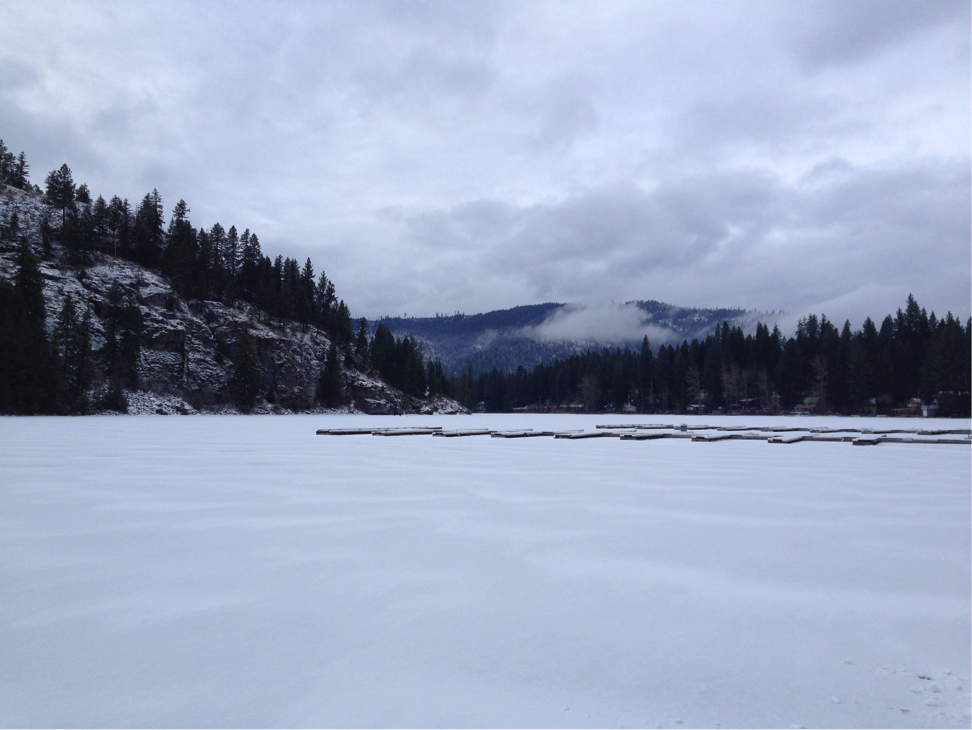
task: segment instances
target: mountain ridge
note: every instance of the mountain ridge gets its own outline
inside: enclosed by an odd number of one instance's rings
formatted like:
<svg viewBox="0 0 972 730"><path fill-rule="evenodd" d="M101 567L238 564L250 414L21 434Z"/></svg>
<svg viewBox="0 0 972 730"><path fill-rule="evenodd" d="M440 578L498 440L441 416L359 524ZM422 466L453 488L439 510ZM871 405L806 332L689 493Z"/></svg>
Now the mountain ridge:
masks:
<svg viewBox="0 0 972 730"><path fill-rule="evenodd" d="M591 305L555 302L525 305L469 315L461 313L428 317L381 317L368 324L372 333L382 324L398 337L410 336L417 341L427 356L440 360L447 374L455 376L471 367L475 373L497 369L510 372L521 366L526 368L592 350L640 347L643 337L647 336L653 349L665 344L703 338L724 322L753 324L767 314L740 308L700 308L675 305L655 300L632 300L623 304Z"/></svg>

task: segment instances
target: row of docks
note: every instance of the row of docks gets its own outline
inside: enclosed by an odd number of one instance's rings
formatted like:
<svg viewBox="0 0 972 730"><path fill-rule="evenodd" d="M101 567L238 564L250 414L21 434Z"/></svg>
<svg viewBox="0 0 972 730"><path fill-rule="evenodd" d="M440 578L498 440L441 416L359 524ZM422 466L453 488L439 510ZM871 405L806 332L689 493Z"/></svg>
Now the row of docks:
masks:
<svg viewBox="0 0 972 730"><path fill-rule="evenodd" d="M734 440L752 440L778 444L790 444L802 442L845 442L857 445L875 445L883 443L904 443L972 445L972 432L968 429L887 429L813 428L793 426L725 426L657 424L618 424L612 425L597 425L594 431L576 430L535 430L531 428L512 430L470 429L447 430L440 427L352 428L318 429L317 435L340 436L368 435L385 437L430 435L445 438L487 436L494 438L519 438L548 437L573 440L596 438L615 438L638 441L668 439L689 439L695 442L716 442Z"/></svg>

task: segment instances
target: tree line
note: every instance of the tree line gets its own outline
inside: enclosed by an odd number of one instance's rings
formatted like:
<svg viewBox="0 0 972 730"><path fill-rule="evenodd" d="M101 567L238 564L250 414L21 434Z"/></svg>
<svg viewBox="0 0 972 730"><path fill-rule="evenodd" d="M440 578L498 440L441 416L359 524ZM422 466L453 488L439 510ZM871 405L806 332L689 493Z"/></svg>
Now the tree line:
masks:
<svg viewBox="0 0 972 730"><path fill-rule="evenodd" d="M447 377L439 360L426 359L414 337L396 338L382 322L370 339L365 319L354 336L349 310L323 271L317 279L309 257L302 267L295 259L263 256L256 233L224 227L194 228L184 199L175 205L167 222L158 190L146 194L135 209L119 197L92 199L87 184L76 185L66 163L46 177L44 194L50 213L39 222L42 255L52 257L52 243L60 242L72 262L82 266L98 254L120 256L167 275L175 291L184 298L250 302L273 323L293 322L322 328L335 344L324 357L317 397L327 407L347 402L343 361L374 372L411 397L449 395L468 407L500 412L520 408L553 409L575 406L591 411L634 409L640 412L706 410L781 412L803 405L817 412L889 413L910 398L937 399L943 413L969 414L971 320L964 325L949 313L940 320L909 296L904 309L886 317L879 328L869 317L857 331L846 321L840 330L824 316L809 315L800 320L795 336L788 338L760 322L753 335L725 322L703 340L664 345L653 351L646 337L636 353L628 348L576 354L534 367L474 373L470 366L459 378ZM48 336L38 263L14 212L0 234L19 243L15 281L0 283L0 413L83 412L89 408L93 378L102 383L95 406L124 408L123 388L136 388L141 318L133 294L119 285L112 288L106 319L105 374L94 378L90 340L91 313L67 297ZM234 350L230 378L230 396L244 410L250 409L258 396L260 373L254 338L244 333ZM0 182L39 193L29 181L25 154L15 157L0 140Z"/></svg>
<svg viewBox="0 0 972 730"><path fill-rule="evenodd" d="M639 351L602 349L511 372L492 371L475 374L470 369L449 386L464 406L498 413L520 408L548 410L574 406L590 412L633 410L646 413L713 410L780 413L799 407L816 413L891 413L910 399L937 400L941 414L970 414L970 367L972 363L972 318L964 325L949 312L942 320L927 312L909 295L905 308L885 317L879 328L869 317L857 331L847 322L839 329L824 316L808 315L800 320L793 338L760 322L752 335L725 322L704 339L660 346L654 354L646 336Z"/></svg>
<svg viewBox="0 0 972 730"><path fill-rule="evenodd" d="M324 329L343 345L349 345L353 336L351 317L347 305L336 297L334 285L322 271L317 279L310 258L301 266L296 259L263 255L258 235L246 228L241 234L233 224L227 230L218 222L208 228L192 226L186 201L177 201L166 223L163 201L157 189L145 195L133 211L129 201L116 195L107 202L101 194L93 202L86 184L75 185L70 168L65 164L48 175L45 182L45 201L60 214L59 220L41 222L41 234L45 255L50 255L50 243L56 238L64 245L73 264L84 264L97 252L124 258L167 275L174 290L183 298L215 300L230 303L242 301L252 304L278 322L291 321Z"/></svg>
<svg viewBox="0 0 972 730"><path fill-rule="evenodd" d="M6 146L4 141L0 138L0 186L7 185L24 190L40 190L29 183L29 167L23 150L16 156Z"/></svg>

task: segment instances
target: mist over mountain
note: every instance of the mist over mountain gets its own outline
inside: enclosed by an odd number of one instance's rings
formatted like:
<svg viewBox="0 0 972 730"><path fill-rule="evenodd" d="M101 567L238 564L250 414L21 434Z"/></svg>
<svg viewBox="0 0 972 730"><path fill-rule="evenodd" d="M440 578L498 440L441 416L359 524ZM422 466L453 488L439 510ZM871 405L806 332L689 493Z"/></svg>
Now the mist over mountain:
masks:
<svg viewBox="0 0 972 730"><path fill-rule="evenodd" d="M605 348L639 348L644 337L648 338L653 350L662 345L703 338L724 322L745 327L754 326L757 320L770 321L776 313L763 313L736 308L709 309L678 306L653 300L642 300L623 303L546 303L521 306L472 315L460 314L429 317L384 317L371 323L372 332L382 323L397 337L409 336L418 341L427 356L441 361L446 372L454 376L471 366L475 373L489 371L494 367L507 373L522 365L527 368L574 354Z"/></svg>

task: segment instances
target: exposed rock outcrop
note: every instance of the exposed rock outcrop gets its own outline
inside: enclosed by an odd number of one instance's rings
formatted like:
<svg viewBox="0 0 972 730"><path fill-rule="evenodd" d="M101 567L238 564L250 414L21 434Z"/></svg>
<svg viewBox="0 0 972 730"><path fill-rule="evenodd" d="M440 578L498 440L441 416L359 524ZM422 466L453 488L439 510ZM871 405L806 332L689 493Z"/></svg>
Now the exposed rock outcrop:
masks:
<svg viewBox="0 0 972 730"><path fill-rule="evenodd" d="M231 357L238 339L248 331L255 343L261 379L256 412L280 411L291 412L322 410L316 401L316 391L330 341L326 333L316 327L269 321L264 313L245 303L228 304L217 301L181 300L164 276L121 258L98 253L88 266L70 266L56 243L45 259L37 226L47 212L40 196L7 187L0 191L0 226L8 227L12 212L18 212L20 235L26 235L38 257L43 278L48 327L52 329L65 298L71 295L81 311L90 308L93 357L96 365L95 388L103 386L105 330L111 288L116 283L135 298L142 320L138 369L138 391L158 395L159 399L131 398L137 412L179 412L224 411L232 408L229 387ZM445 398L427 399L412 398L384 382L348 355L342 355L347 401L345 410L379 414L464 411L456 402ZM16 270L16 244L9 233L0 242L0 277L12 279Z"/></svg>

